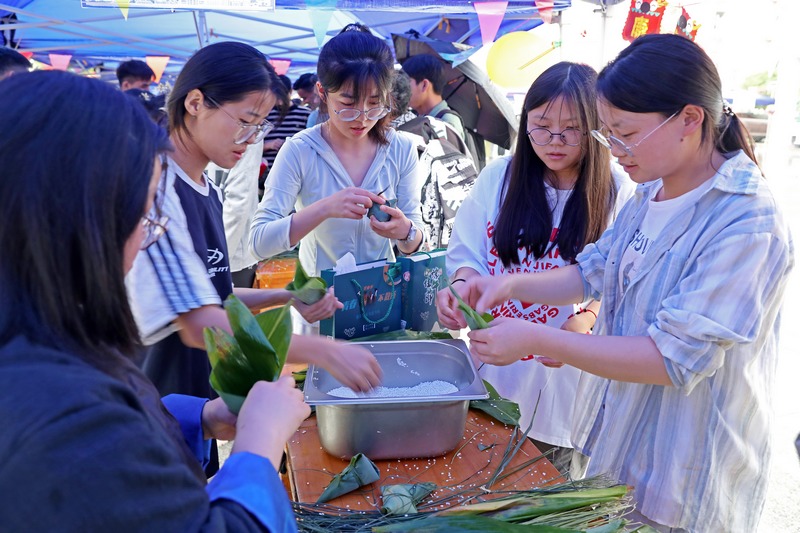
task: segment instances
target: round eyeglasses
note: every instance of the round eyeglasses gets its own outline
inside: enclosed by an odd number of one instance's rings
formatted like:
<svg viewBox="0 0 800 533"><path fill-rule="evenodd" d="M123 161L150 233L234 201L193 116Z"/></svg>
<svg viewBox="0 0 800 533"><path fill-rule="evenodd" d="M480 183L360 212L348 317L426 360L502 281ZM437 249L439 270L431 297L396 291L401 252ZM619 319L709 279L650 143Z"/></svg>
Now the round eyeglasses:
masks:
<svg viewBox="0 0 800 533"><path fill-rule="evenodd" d="M252 136L254 144L264 139L265 136L274 129L274 125L265 118L260 124L248 124L236 118L225 110L222 106L209 96L204 94L204 97L226 115L238 123L241 129L234 138L234 144L240 145L246 143Z"/></svg>
<svg viewBox="0 0 800 533"><path fill-rule="evenodd" d="M633 150L678 114L682 109L674 113L635 143L629 146L616 137L606 134L599 130L592 130L591 133L594 138L609 150L613 150L615 147L621 150L630 157L633 157Z"/></svg>
<svg viewBox="0 0 800 533"><path fill-rule="evenodd" d="M152 245L162 236L166 233L169 217L165 215L154 218L148 215L142 217L141 222L144 232L144 237L140 246L140 250L144 250Z"/></svg>
<svg viewBox="0 0 800 533"><path fill-rule="evenodd" d="M536 145L543 146L550 144L555 137L560 137L562 143L569 146L578 146L584 133L575 128L567 128L560 132L552 132L548 129L539 127L529 130L527 134L531 141Z"/></svg>
<svg viewBox="0 0 800 533"><path fill-rule="evenodd" d="M389 106L380 106L363 110L353 108L346 108L339 110L334 110L334 112L342 121L347 122L354 121L360 117L363 113L367 120L374 121L379 120L388 114L391 109Z"/></svg>

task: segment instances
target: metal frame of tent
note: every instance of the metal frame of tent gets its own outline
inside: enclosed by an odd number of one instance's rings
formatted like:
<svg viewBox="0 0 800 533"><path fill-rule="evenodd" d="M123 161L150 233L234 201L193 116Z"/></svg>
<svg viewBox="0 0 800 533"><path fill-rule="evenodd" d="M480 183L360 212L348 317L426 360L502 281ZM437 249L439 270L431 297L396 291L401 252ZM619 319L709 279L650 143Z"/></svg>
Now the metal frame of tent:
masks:
<svg viewBox="0 0 800 533"><path fill-rule="evenodd" d="M0 30L15 30L22 50L33 52L35 59L48 63L48 54L69 54L81 65L92 66L102 63L108 68L125 59L157 55L171 57L166 73L174 73L195 50L218 40L236 40L253 45L270 57L292 60L290 75L313 70L319 49L304 0L276 0L277 8L274 12L257 12L202 10L129 9L126 21L119 9L81 8L79 0L0 0L0 16L16 12L18 20L1 26ZM352 22L362 22L391 43L391 34L414 29L423 35L432 35L438 39L473 44L480 41L479 24L471 2L464 0L339 0L326 35L333 36L345 25ZM542 23L532 0L509 0L508 8L498 34L529 29ZM572 0L555 0L553 9L556 13L570 6Z"/></svg>

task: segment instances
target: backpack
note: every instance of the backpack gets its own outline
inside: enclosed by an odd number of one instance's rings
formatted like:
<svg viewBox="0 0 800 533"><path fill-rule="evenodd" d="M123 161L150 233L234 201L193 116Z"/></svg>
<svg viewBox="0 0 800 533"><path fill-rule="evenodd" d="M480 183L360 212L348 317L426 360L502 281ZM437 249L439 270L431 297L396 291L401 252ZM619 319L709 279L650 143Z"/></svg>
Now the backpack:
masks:
<svg viewBox="0 0 800 533"><path fill-rule="evenodd" d="M484 168L486 163L486 157L484 139L481 135L476 132L472 131L465 127L464 122L460 114L451 108L447 108L435 114L435 118L440 119L448 114L456 116L461 123L465 138L463 140L467 147L468 151L472 158L478 173Z"/></svg>
<svg viewBox="0 0 800 533"><path fill-rule="evenodd" d="M451 236L456 213L474 184L478 173L464 143L452 127L445 122L429 116L421 116L403 124L397 129L411 133L418 137L419 160L425 179L421 193L421 204L422 218L428 238L428 244L431 249L447 247Z"/></svg>

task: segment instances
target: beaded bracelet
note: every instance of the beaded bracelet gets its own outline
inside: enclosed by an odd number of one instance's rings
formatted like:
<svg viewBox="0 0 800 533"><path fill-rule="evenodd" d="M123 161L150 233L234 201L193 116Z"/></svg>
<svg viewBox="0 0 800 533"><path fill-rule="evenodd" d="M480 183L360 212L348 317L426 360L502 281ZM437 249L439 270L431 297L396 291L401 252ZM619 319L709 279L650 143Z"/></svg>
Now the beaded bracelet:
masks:
<svg viewBox="0 0 800 533"><path fill-rule="evenodd" d="M576 314L580 314L588 312L595 316L595 322L598 318L597 314L592 310L588 308L584 309L580 309L578 313Z"/></svg>

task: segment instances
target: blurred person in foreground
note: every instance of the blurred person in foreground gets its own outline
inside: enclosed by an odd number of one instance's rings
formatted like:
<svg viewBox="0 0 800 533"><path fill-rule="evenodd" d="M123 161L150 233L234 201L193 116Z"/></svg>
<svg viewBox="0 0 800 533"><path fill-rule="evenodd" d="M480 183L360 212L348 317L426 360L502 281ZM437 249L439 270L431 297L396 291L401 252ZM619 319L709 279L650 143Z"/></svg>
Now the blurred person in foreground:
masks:
<svg viewBox="0 0 800 533"><path fill-rule="evenodd" d="M274 383L258 382L250 392L237 419L221 401L177 395L162 398L132 359L141 344L122 280L140 250L153 244L166 231L157 196L164 155L171 148L165 132L150 120L142 106L106 83L57 71L15 76L0 82L0 190L0 246L15 253L0 254L0 381L5 385L0 407L4 419L0 450L4 458L0 480L0 519L4 531L280 531L294 531L296 527L289 501L276 473L285 443L309 412L290 376ZM208 438L236 439L231 455L218 475L208 485L201 464L208 458ZM71 105L43 106L37 104L53 100ZM41 145L58 145L60 150L41 151Z"/></svg>

